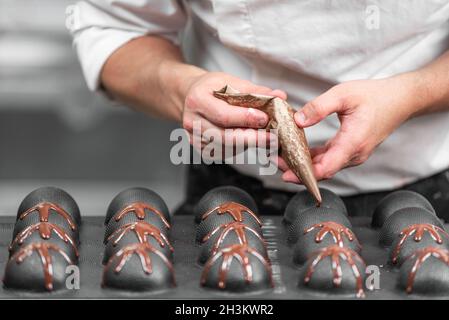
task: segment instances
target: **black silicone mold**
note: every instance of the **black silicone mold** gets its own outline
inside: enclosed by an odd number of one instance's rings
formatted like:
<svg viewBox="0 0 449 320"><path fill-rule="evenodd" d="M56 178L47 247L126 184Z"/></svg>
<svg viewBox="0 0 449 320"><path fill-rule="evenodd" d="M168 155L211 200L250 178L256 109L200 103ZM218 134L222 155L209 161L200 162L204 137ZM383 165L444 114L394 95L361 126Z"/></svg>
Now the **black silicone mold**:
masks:
<svg viewBox="0 0 449 320"><path fill-rule="evenodd" d="M26 196L21 203L19 207L17 215L17 219L19 219L20 215L39 204L44 203L49 203L56 204L71 216L78 226L81 224L81 217L79 208L77 204L73 198L65 191L59 188L53 187L42 187L33 191ZM54 212L56 210L52 209L50 210Z"/></svg>
<svg viewBox="0 0 449 320"><path fill-rule="evenodd" d="M256 250L244 244L237 244L223 248L210 258L206 263L203 269L201 280L201 285L207 288L229 292L236 292L240 293L257 291L271 289L273 286L271 268L270 262L261 254Z"/></svg>
<svg viewBox="0 0 449 320"><path fill-rule="evenodd" d="M33 213L28 216L22 220L20 219L17 220L14 226L13 233L13 238L17 238L18 234L26 230L30 230L34 228L46 228L44 227L52 228L52 236L54 236L57 229L61 229L60 232L64 231L67 235L69 235L78 246L79 242L79 226L75 225L71 225L65 218L57 214L51 213L48 218L48 223L42 222L37 213Z"/></svg>
<svg viewBox="0 0 449 320"><path fill-rule="evenodd" d="M387 247L391 246L394 241L398 238L402 230L411 225L416 224L431 224L442 228L442 225L439 219L432 213L426 209L409 207L409 208L400 209L387 218L383 226L380 231L379 236L379 243L383 246Z"/></svg>
<svg viewBox="0 0 449 320"><path fill-rule="evenodd" d="M399 266L410 256L417 250L426 248L427 247L432 247L444 249L449 249L449 236L444 229L434 225L426 224L415 224L417 225L412 225L402 230L400 235L393 243L390 249L389 265Z"/></svg>
<svg viewBox="0 0 449 320"><path fill-rule="evenodd" d="M310 289L333 294L354 295L358 297L364 297L366 275L365 274L366 265L360 256L354 251L348 248L334 245L322 249L310 257L307 263L302 269L298 285L301 287L306 287Z"/></svg>
<svg viewBox="0 0 449 320"><path fill-rule="evenodd" d="M195 207L194 211L195 215L195 222L200 223L204 214L209 211L225 203L230 202L234 202L239 203L246 207L256 214L258 214L258 209L256 204L253 198L245 191L239 188L232 186L222 186L213 189L206 193L201 199Z"/></svg>
<svg viewBox="0 0 449 320"><path fill-rule="evenodd" d="M50 291L64 289L67 275L66 272L68 266L75 264L64 251L61 247L49 242L35 242L20 248L8 261L6 268L3 282L6 288L19 289L31 291Z"/></svg>
<svg viewBox="0 0 449 320"><path fill-rule="evenodd" d="M232 222L241 222L247 225L256 231L260 234L262 234L261 227L261 223L260 219L256 216L254 212L248 211L247 208L236 203L230 203L235 209L228 209L225 202L219 209L212 211L210 215L199 224L197 228L196 242L199 243L211 232L212 232L217 228L225 224L228 224Z"/></svg>
<svg viewBox="0 0 449 320"><path fill-rule="evenodd" d="M28 194L20 205L14 227L12 240L9 247L10 255L5 271L3 282L6 288L33 291L52 291L66 288L67 267L74 265L78 262L79 252L79 231L81 220L78 206L71 196L61 189L50 187L36 189Z"/></svg>
<svg viewBox="0 0 449 320"><path fill-rule="evenodd" d="M241 244L246 243L252 248L256 250L266 258L268 258L267 254L265 241L262 236L254 229L240 222L231 222L230 224L226 224L219 227L205 237L207 238L202 241L198 262L203 265L212 255L217 253L221 249L234 244Z"/></svg>
<svg viewBox="0 0 449 320"><path fill-rule="evenodd" d="M359 253L362 247L354 233L348 228L340 224L333 222L326 222L310 228L306 232L306 233L298 237L298 240L295 245L293 251L293 262L298 265L301 265L307 261L310 257L321 249L325 248L332 245L337 245L349 248Z"/></svg>
<svg viewBox="0 0 449 320"><path fill-rule="evenodd" d="M172 261L173 257L173 248L167 236L156 227L155 226L144 221L139 221L122 225L122 227L113 232L108 240L107 240L104 254L103 263L106 264L110 257L125 246L135 243L143 243L147 242L157 249Z"/></svg>
<svg viewBox="0 0 449 320"><path fill-rule="evenodd" d="M176 286L173 266L170 260L161 252L148 243L135 243L123 247L112 256L104 268L102 287L134 291L157 291L171 288Z"/></svg>
<svg viewBox="0 0 449 320"><path fill-rule="evenodd" d="M133 204L140 203L150 206L160 212L165 219L170 223L170 216L169 211L165 202L157 193L151 190L145 188L139 187L133 187L125 190L116 195L111 202L107 210L105 221L105 225L107 225L113 216L117 215L121 211ZM151 209L144 207L145 214L148 214ZM130 214L135 214L135 210L130 210Z"/></svg>
<svg viewBox="0 0 449 320"><path fill-rule="evenodd" d="M417 250L414 254L403 263L400 269L398 281L398 287L406 292L410 294L427 295L439 295L441 296L449 294L449 251L433 246Z"/></svg>
<svg viewBox="0 0 449 320"><path fill-rule="evenodd" d="M333 209L328 208L324 207L314 207L301 213L295 220L291 225L288 230L288 241L291 245L297 242L299 237L303 235L307 229L315 225L325 222L329 221L338 223L348 228L352 228L351 224L347 217L343 214Z"/></svg>
<svg viewBox="0 0 449 320"><path fill-rule="evenodd" d="M10 257L22 248L33 243L45 243L54 244L65 252L72 262L75 263L78 261L79 254L79 250L77 244L71 237L64 234L64 230L58 226L56 226L56 229L51 231L49 239L45 229L43 235L42 235L39 229L34 229L25 230L16 237L11 243L9 247ZM47 228L44 225L43 228ZM38 223L41 224L46 224L44 223Z"/></svg>
<svg viewBox="0 0 449 320"><path fill-rule="evenodd" d="M372 217L372 226L376 228L382 227L387 218L397 211L401 209L414 207L419 208L425 209L431 212L435 215L435 210L427 199L421 195L412 191L402 190L391 193L383 198L378 204L376 208Z"/></svg>
<svg viewBox="0 0 449 320"><path fill-rule="evenodd" d="M303 191L299 192L294 196L290 200L286 207L283 219L284 223L289 224L293 223L299 215L300 216L303 212L315 207L316 207L316 201L307 190ZM337 195L331 191L324 188L320 188L322 198L322 202L321 207L328 208L332 209L337 212L346 215L348 215L346 207L342 199Z"/></svg>

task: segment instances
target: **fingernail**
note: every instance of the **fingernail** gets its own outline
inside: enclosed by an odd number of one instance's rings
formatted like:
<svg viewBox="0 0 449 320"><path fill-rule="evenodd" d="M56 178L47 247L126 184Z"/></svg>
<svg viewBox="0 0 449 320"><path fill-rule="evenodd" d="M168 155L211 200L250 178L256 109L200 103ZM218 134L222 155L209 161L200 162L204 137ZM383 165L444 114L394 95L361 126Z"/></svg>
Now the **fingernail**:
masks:
<svg viewBox="0 0 449 320"><path fill-rule="evenodd" d="M304 125L305 124L306 124L307 119L306 115L302 112L297 112L296 115L296 119L298 123L299 121L299 123Z"/></svg>

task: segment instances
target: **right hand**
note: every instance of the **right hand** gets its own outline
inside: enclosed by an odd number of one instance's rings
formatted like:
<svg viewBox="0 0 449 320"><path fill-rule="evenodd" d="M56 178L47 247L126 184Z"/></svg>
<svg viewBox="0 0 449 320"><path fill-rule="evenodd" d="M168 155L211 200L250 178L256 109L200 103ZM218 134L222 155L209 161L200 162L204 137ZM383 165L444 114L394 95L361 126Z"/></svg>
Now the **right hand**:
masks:
<svg viewBox="0 0 449 320"><path fill-rule="evenodd" d="M257 134L257 129L265 128L268 122L268 115L261 111L251 108L232 106L221 100L213 97L213 91L221 89L226 85L230 85L237 90L244 93L251 93L276 96L282 99L287 99L286 93L280 90L273 90L267 87L256 85L248 81L240 79L224 73L214 72L207 72L192 79L187 87L182 115L182 126L189 132L191 144L194 134L193 130L194 122L198 121L201 125L201 135L202 139L201 150L209 142L203 134L205 130L212 129L216 132L220 132L222 136L222 140L224 143L224 130L228 128L243 128L241 130L227 134L226 139L232 139L233 143L243 140L241 136L243 133L245 144L257 145L257 138L262 138L269 142L269 133ZM199 134L195 131L195 135ZM236 136L239 135L238 140Z"/></svg>

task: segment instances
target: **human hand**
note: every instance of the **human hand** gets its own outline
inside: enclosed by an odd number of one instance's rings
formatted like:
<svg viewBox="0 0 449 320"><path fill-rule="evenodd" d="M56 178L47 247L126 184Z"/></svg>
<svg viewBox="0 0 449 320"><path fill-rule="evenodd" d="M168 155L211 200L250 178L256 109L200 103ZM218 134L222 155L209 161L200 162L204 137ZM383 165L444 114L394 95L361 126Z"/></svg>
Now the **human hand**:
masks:
<svg viewBox="0 0 449 320"><path fill-rule="evenodd" d="M182 114L182 125L189 132L191 142L194 135L201 134L202 142L202 148L210 141L202 134L207 130L212 129L224 137L224 130L228 128L243 128L243 130L229 133L226 138L236 143L240 141L245 141L245 144L258 145L258 139L264 139L265 144L270 140L270 133L259 132L255 129L265 128L269 120L267 114L257 109L232 106L213 96L213 91L218 90L226 85L230 85L238 91L259 94L277 96L283 99L287 98L285 92L279 90L275 90L262 86L256 85L248 81L240 79L224 73L212 72L207 72L191 79L186 90L184 107ZM200 132L194 132L194 122L199 121L201 128Z"/></svg>
<svg viewBox="0 0 449 320"><path fill-rule="evenodd" d="M382 143L391 133L414 114L418 109L419 102L414 90L416 85L415 79L411 75L406 74L379 80L360 80L343 83L335 86L307 104L295 114L295 121L299 127L309 127L318 123L332 113L336 113L341 124L338 133L324 145L310 149L316 178L320 180L332 178L336 173L344 168L362 164L368 159L378 145ZM279 157L278 165L281 170L285 171L282 177L285 182L301 183L288 167L283 159Z"/></svg>

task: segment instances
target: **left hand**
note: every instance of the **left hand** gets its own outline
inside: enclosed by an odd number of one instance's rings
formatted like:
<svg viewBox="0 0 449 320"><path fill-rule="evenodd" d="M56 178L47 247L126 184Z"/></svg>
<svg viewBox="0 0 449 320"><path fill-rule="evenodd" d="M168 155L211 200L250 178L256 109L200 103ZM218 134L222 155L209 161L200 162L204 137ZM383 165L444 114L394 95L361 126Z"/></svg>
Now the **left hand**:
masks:
<svg viewBox="0 0 449 320"><path fill-rule="evenodd" d="M336 135L323 146L311 149L315 176L319 180L332 178L336 173L344 168L362 164L368 159L375 149L379 145L397 128L414 114L418 108L421 99L420 94L416 92L417 79L410 74L404 74L395 77L377 80L360 80L348 82L337 85L307 104L295 114L295 121L299 127L308 127L316 124L332 113L337 113L341 126ZM300 183L294 173L288 168L283 160L279 159L278 164L281 170L285 171L282 177L285 182Z"/></svg>

